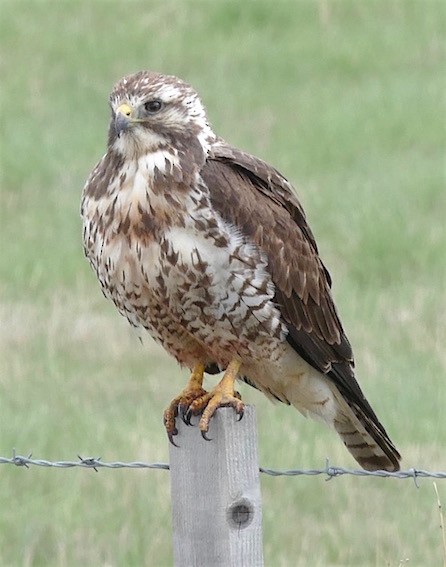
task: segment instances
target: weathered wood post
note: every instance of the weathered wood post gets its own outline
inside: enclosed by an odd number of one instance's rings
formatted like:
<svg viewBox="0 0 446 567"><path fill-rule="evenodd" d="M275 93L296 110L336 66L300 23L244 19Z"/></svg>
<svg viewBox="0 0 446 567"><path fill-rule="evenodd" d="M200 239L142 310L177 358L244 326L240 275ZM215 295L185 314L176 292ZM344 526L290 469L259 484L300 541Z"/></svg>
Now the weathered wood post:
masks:
<svg viewBox="0 0 446 567"><path fill-rule="evenodd" d="M239 423L233 408L219 408L211 422L209 434L211 441L203 440L198 428L185 425L181 420L176 420L179 434L174 438L179 447L170 446L170 467L173 525L174 567L263 567L261 500L255 412L254 406L246 406L243 419Z"/></svg>

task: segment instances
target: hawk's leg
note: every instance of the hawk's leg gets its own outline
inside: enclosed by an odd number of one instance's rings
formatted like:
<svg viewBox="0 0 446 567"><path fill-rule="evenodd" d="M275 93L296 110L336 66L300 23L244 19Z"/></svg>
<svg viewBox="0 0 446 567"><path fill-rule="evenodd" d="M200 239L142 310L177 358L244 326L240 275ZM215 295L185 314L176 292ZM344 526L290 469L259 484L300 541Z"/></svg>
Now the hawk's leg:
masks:
<svg viewBox="0 0 446 567"><path fill-rule="evenodd" d="M239 417L239 421L243 417L244 405L240 398L240 394L234 390L234 384L238 374L241 364L240 360L234 359L228 366L222 379L212 391L197 398L190 404L186 417L189 421L191 415L201 415L199 426L202 436L207 440L209 440L207 436L210 421L218 408L229 406L234 408Z"/></svg>
<svg viewBox="0 0 446 567"><path fill-rule="evenodd" d="M194 400L200 399L208 394L202 387L205 367L204 364L199 363L194 368L186 386L178 396L174 398L168 407L164 412L164 423L170 442L175 445L176 445L172 438L179 433L174 422L179 414L186 423L190 423L185 417L188 410Z"/></svg>

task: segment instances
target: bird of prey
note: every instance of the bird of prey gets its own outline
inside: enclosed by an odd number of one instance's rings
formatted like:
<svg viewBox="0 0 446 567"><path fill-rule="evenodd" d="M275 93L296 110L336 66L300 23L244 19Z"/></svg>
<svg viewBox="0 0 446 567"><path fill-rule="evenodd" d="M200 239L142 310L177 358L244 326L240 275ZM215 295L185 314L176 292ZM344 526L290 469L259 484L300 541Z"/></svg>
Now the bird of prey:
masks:
<svg viewBox="0 0 446 567"><path fill-rule="evenodd" d="M191 416L200 416L199 427L205 439L211 417L220 406L231 406L241 419L244 405L234 385L237 378L262 391L268 398L292 405L305 415L318 419L335 429L357 462L366 470L398 471L400 456L355 380L353 354L333 301L330 275L319 256L316 241L291 184L273 167L246 152L234 148L213 132L198 94L190 85L176 77L145 71L124 77L116 84L110 96L111 115L107 151L91 173L84 188L81 209L85 253L98 278L104 295L114 302L119 312L143 333L147 332L192 373L186 386L164 411L164 424L173 444L178 417L190 423ZM218 385L208 393L203 387L204 373L215 373L225 371Z"/></svg>

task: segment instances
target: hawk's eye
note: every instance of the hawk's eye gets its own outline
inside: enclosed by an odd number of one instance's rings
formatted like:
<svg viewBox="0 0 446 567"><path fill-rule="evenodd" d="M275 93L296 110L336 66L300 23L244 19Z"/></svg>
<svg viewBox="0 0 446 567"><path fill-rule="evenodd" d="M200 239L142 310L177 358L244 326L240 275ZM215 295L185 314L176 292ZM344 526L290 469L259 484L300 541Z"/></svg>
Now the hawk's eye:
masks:
<svg viewBox="0 0 446 567"><path fill-rule="evenodd" d="M144 104L144 107L146 111L152 114L156 113L162 109L163 105L162 101L161 101L157 99L154 99L149 101Z"/></svg>

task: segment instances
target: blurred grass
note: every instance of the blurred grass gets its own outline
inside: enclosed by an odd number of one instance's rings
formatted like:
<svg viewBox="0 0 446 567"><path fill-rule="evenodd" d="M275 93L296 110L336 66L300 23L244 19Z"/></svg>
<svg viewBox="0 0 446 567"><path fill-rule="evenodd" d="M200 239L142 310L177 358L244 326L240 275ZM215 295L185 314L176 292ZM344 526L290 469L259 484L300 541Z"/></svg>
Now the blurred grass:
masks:
<svg viewBox="0 0 446 567"><path fill-rule="evenodd" d="M167 461L167 446L161 420L162 409L183 385L186 375L151 342L143 349L105 299L82 255L78 209L81 189L89 171L104 151L108 116L107 97L113 83L124 74L145 68L176 74L191 82L202 95L215 130L229 141L268 160L296 183L324 258L333 275L336 300L356 354L359 380L405 458L403 465L446 470L445 316L445 83L444 60L445 6L433 0L421 1L196 2L2 1L0 22L2 85L1 141L0 374L0 455L31 450L37 458L73 459L77 454L124 460ZM171 565L169 476L164 472L0 469L0 565ZM441 543L434 492L426 480L418 491L408 482L345 478L328 483L314 478L280 479L262 478L264 505L264 545L267 565L398 565L408 559L411 566L441 563ZM257 405L261 464L275 468L322 467L325 457L344 466L356 466L332 433L285 407L273 406L254 391L244 388L244 399ZM440 482L440 497L446 501L446 492Z"/></svg>

